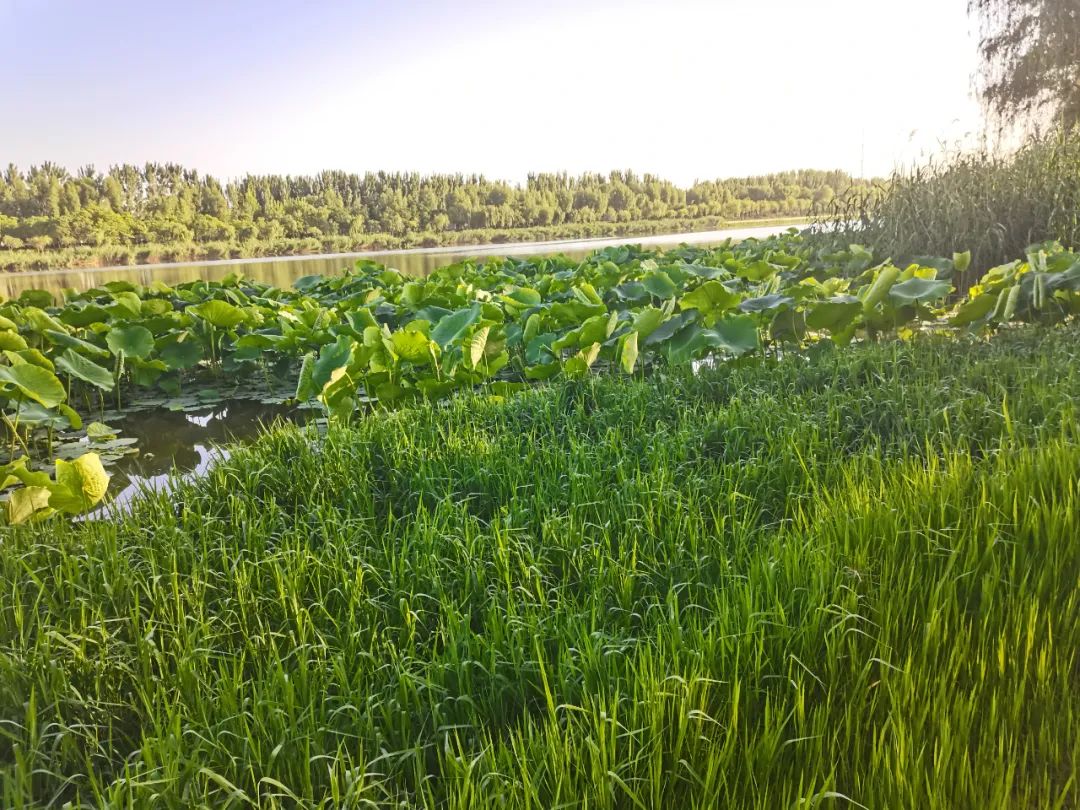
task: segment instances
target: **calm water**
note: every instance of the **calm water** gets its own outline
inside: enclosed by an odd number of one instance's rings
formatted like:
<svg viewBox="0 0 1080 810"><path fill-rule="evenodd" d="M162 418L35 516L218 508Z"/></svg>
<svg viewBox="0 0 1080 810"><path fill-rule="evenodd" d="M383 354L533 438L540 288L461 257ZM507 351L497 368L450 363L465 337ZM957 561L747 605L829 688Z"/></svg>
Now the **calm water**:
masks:
<svg viewBox="0 0 1080 810"><path fill-rule="evenodd" d="M371 259L396 268L405 275L422 276L441 266L466 258L517 255L538 255L562 253L573 258L581 258L596 249L611 245L638 244L656 247L673 247L683 243L694 244L717 243L729 238L738 239L773 235L789 228L785 225L651 236L455 247L262 259L227 260L201 263L164 264L100 269L82 269L25 273L0 274L0 297L15 298L25 289L49 289L59 300L64 288L83 290L111 281L124 280L146 285L157 279L171 285L197 279L218 280L234 272L281 287L290 286L297 278L314 274L330 275L339 273L359 258Z"/></svg>
<svg viewBox="0 0 1080 810"><path fill-rule="evenodd" d="M422 276L443 265L468 257L563 254L577 259L608 245L639 244L657 247L717 243L727 239L758 238L780 233L791 225L641 237L476 246L465 248L442 248L335 255L242 260L0 275L0 296L15 297L24 289L48 289L60 300L63 288L85 289L118 279L147 284L156 279L171 284L197 279L216 280L234 272L284 288L296 279L311 274L333 275L352 265L355 258L371 258L412 276ZM215 462L229 455L224 443L252 440L265 425L277 418L305 422L320 414L283 405L271 405L231 399L198 409L172 410L162 407L131 413L110 422L124 439L137 439L137 451L108 465L112 478L108 501L89 518L99 518L125 510L140 493L155 490L169 491L178 480L202 476ZM96 449L88 443L84 450Z"/></svg>

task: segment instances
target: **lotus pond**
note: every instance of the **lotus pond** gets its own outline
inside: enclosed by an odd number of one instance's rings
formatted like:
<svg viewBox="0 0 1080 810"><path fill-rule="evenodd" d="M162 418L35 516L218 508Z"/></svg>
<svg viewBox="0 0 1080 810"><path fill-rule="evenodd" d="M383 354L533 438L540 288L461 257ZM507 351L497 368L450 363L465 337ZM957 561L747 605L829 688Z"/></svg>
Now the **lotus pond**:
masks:
<svg viewBox="0 0 1080 810"><path fill-rule="evenodd" d="M373 408L392 409L477 388L502 398L542 380L581 379L596 373L647 375L704 361L760 362L767 357L884 339L908 339L921 330L986 335L1015 322L1062 322L1080 309L1080 260L1056 244L1033 246L1027 256L991 271L957 298L957 285L967 288L969 254L923 259L899 267L857 245L837 250L793 231L773 237L662 251L632 246L605 247L580 260L561 256L460 261L418 280L367 259L341 275L304 277L284 289L233 274L218 281L137 284L119 280L59 297L46 290L27 290L0 305L0 406L7 439L0 485L9 490L7 516L10 522L86 512L107 496L108 466L140 453L153 420L170 410L191 419L214 418L215 409L263 409L248 422L285 415L347 423Z"/></svg>

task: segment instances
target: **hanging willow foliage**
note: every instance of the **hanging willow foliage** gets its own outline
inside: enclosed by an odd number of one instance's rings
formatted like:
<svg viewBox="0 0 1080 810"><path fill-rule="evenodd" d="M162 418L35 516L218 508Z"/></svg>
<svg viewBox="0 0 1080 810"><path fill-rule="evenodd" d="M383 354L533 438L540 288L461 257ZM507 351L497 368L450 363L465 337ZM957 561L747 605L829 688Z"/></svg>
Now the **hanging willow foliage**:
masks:
<svg viewBox="0 0 1080 810"><path fill-rule="evenodd" d="M978 83L979 92L986 107L1003 125L1014 122L1041 123L1053 118L1068 128L1080 123L1080 0L969 0L969 13L978 17L980 24L980 50L982 61Z"/></svg>

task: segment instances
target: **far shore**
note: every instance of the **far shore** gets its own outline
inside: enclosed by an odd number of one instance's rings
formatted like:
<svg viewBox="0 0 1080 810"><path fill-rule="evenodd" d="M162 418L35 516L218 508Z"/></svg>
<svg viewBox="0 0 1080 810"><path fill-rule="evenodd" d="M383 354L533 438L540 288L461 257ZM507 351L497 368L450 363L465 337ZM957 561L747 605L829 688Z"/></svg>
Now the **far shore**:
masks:
<svg viewBox="0 0 1080 810"><path fill-rule="evenodd" d="M191 265L246 263L273 260L288 261L318 258L379 256L407 254L455 254L522 253L534 248L550 253L550 246L562 243L602 246L638 238L645 244L663 243L684 234L700 237L729 231L782 226L805 226L808 217L784 217L767 219L721 220L711 218L688 222L683 220L629 223L623 228L613 222L609 233L576 235L590 227L560 226L552 228L530 228L493 232L449 232L439 236L462 240L433 244L432 235L378 236L355 250L323 249L339 247L313 239L279 240L267 243L257 242L226 244L217 243L164 246L125 246L36 251L28 250L12 251L0 250L0 272L24 274L60 273L75 270L120 270L151 266L172 267ZM134 261L115 261L129 255ZM592 222L592 226L610 224Z"/></svg>

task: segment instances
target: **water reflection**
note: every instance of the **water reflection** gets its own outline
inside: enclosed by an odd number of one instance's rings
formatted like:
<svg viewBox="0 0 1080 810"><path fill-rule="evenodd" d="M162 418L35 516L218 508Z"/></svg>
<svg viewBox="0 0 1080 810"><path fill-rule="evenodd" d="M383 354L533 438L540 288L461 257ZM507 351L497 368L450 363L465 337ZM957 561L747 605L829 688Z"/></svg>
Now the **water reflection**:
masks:
<svg viewBox="0 0 1080 810"><path fill-rule="evenodd" d="M25 289L47 289L59 300L65 288L83 290L112 281L126 281L146 285L156 280L172 285L197 279L218 280L234 272L280 287L288 287L298 278L312 274L334 275L351 266L357 258L372 259L396 268L405 275L424 276L441 266L466 258L563 254L573 258L582 258L598 248L620 244L640 244L652 247L672 247L682 244L711 244L729 239L761 238L778 233L792 226L782 225L652 236L486 245L467 247L447 247L332 255L230 260L199 263L145 265L121 268L90 269L0 274L0 295L9 298L17 297Z"/></svg>
<svg viewBox="0 0 1080 810"><path fill-rule="evenodd" d="M135 497L146 492L169 492L181 482L204 475L214 463L228 457L227 444L251 439L278 419L303 423L310 419L314 413L290 406L269 405L243 400L233 400L193 411L173 411L161 408L130 415L112 423L124 436L138 439L139 454L124 457L108 467L111 477L109 501L87 517L95 519L127 510ZM93 443L88 443L86 449L93 450Z"/></svg>

